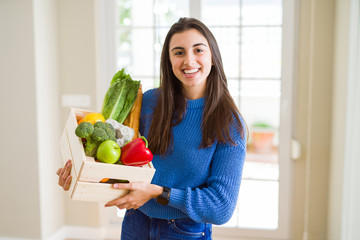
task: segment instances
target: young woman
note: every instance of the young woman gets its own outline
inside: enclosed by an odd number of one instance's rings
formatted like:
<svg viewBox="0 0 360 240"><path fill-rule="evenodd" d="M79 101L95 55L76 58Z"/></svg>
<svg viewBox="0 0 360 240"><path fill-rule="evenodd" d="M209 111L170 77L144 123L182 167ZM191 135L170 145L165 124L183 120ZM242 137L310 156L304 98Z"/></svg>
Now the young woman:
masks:
<svg viewBox="0 0 360 240"><path fill-rule="evenodd" d="M153 162L156 171L151 184L136 182L125 184L115 184L114 188L131 190L127 195L107 203L106 207L116 206L121 209L127 209L123 223L121 239L211 239L212 224L224 224L231 218L237 202L246 150L246 126L227 88L227 83L218 46L214 37L208 28L201 21L191 18L182 18L172 26L167 35L162 49L161 64L160 88L150 90L144 93L141 115L140 132L149 140L149 147L154 155ZM59 183L65 190L69 186L69 170L59 169Z"/></svg>

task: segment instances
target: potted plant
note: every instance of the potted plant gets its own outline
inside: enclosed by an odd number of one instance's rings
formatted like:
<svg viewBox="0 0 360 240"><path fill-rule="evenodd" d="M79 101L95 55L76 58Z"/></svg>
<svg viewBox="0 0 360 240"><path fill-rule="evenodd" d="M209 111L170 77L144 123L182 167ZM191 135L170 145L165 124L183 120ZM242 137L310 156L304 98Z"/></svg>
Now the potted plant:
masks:
<svg viewBox="0 0 360 240"><path fill-rule="evenodd" d="M252 125L251 132L252 142L252 146L255 152L260 153L269 153L272 151L273 147L273 142L275 133L274 128L274 127L269 124L265 122L256 122Z"/></svg>

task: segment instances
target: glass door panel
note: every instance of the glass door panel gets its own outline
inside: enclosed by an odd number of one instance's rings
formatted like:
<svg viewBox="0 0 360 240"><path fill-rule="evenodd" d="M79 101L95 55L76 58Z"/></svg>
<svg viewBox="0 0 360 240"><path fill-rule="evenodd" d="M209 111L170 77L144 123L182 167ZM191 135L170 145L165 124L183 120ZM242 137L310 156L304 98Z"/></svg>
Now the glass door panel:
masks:
<svg viewBox="0 0 360 240"><path fill-rule="evenodd" d="M280 133L280 113L282 57L282 17L283 6L282 0L195 0L200 2L200 9L189 9L193 6L199 6L188 1L178 0L174 1L166 0L140 1L117 0L119 13L118 20L118 29L117 63L118 68L125 67L134 78L142 81L144 90L159 86L160 60L163 42L170 26L180 18L197 11L202 20L214 34L220 49L230 92L248 125L249 133L248 149L238 203L232 219L222 227L241 229L269 229L274 230L279 227L279 190L281 189L279 179L279 136L285 133Z"/></svg>

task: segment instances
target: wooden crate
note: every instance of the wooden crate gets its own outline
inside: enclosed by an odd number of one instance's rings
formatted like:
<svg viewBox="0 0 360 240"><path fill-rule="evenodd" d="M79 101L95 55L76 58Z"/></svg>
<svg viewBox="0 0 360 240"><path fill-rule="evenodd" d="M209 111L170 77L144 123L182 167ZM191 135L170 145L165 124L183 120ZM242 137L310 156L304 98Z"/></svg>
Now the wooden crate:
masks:
<svg viewBox="0 0 360 240"><path fill-rule="evenodd" d="M72 171L71 169L72 180L69 191L70 193L71 199L76 200L86 201L107 202L124 195L129 191L125 190L120 190L112 188L112 184L99 182L104 178L126 180L130 182L137 181L142 181L150 183L155 172L155 170L151 162L148 164L141 167L128 166L115 164L111 164L96 162L94 158L86 156L84 150L81 140L75 134L75 130L77 126L77 120L91 111L75 108L71 108L67 121L60 140L60 145L62 157L64 164L68 159L72 159Z"/></svg>

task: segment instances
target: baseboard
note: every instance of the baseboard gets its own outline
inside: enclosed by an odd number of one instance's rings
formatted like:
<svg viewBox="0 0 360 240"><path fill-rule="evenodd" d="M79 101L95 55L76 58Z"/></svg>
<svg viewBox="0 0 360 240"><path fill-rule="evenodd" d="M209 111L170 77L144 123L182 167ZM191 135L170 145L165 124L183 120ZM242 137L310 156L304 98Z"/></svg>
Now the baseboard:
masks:
<svg viewBox="0 0 360 240"><path fill-rule="evenodd" d="M35 240L37 239L25 238L20 238L6 237L0 237L0 240Z"/></svg>
<svg viewBox="0 0 360 240"><path fill-rule="evenodd" d="M76 240L105 240L120 239L120 226L104 227L94 227L72 226L63 226L49 238L46 240L69 240L67 239Z"/></svg>
<svg viewBox="0 0 360 240"><path fill-rule="evenodd" d="M54 233L51 237L45 240L120 240L121 225L115 225L110 227L95 227L73 226L64 226ZM259 240L254 238L230 237L220 236L222 235L215 231L213 233L213 238L219 240ZM0 240L31 240L29 239L16 239L0 238Z"/></svg>

